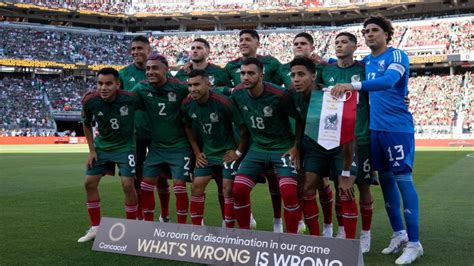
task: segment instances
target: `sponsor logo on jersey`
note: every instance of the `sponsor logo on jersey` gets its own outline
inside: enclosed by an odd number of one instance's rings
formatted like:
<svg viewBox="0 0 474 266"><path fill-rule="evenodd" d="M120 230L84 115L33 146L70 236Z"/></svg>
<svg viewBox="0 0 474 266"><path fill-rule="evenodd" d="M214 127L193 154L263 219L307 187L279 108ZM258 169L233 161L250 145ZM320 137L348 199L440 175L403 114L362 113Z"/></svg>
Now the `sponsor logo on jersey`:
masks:
<svg viewBox="0 0 474 266"><path fill-rule="evenodd" d="M290 71L287 75L287 76L291 76L291 72Z"/></svg>
<svg viewBox="0 0 474 266"><path fill-rule="evenodd" d="M385 69L385 60L382 60L378 62L378 71L384 71Z"/></svg>
<svg viewBox="0 0 474 266"><path fill-rule="evenodd" d="M217 114L215 113L211 113L210 116L211 122L215 123L219 122L219 119Z"/></svg>
<svg viewBox="0 0 474 266"><path fill-rule="evenodd" d="M120 108L120 112L121 116L127 116L128 114L128 108L127 106L123 106Z"/></svg>
<svg viewBox="0 0 474 266"><path fill-rule="evenodd" d="M334 82L334 78L332 76L329 80L329 82Z"/></svg>
<svg viewBox="0 0 474 266"><path fill-rule="evenodd" d="M149 97L153 97L152 93L150 92L146 95Z"/></svg>
<svg viewBox="0 0 474 266"><path fill-rule="evenodd" d="M133 77L128 81L131 82L135 82L136 81L134 77Z"/></svg>
<svg viewBox="0 0 474 266"><path fill-rule="evenodd" d="M238 68L235 73L240 73L241 72L240 68Z"/></svg>
<svg viewBox="0 0 474 266"><path fill-rule="evenodd" d="M245 104L242 109L246 111L248 111L248 108Z"/></svg>
<svg viewBox="0 0 474 266"><path fill-rule="evenodd" d="M393 165L393 167L400 167L400 164L396 161Z"/></svg>
<svg viewBox="0 0 474 266"><path fill-rule="evenodd" d="M360 75L353 75L351 78L351 82L359 82L360 80Z"/></svg>
<svg viewBox="0 0 474 266"><path fill-rule="evenodd" d="M96 115L99 116L104 116L104 115L101 111Z"/></svg>
<svg viewBox="0 0 474 266"><path fill-rule="evenodd" d="M215 79L215 77L213 76L209 76L209 83L210 81L211 85L214 85Z"/></svg>
<svg viewBox="0 0 474 266"><path fill-rule="evenodd" d="M269 106L265 106L263 109L264 117L272 117L273 113L273 111L271 107Z"/></svg>
<svg viewBox="0 0 474 266"><path fill-rule="evenodd" d="M176 99L176 94L173 92L169 92L167 96L168 96L168 101L170 102L174 102L178 101Z"/></svg>
<svg viewBox="0 0 474 266"><path fill-rule="evenodd" d="M196 119L197 117L197 116L194 112L191 116L191 118Z"/></svg>

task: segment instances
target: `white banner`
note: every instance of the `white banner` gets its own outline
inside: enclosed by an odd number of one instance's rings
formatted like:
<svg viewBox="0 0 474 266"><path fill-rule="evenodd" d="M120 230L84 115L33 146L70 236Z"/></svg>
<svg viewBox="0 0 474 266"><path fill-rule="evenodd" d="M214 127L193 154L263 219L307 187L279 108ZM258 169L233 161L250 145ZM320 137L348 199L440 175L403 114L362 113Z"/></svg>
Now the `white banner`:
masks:
<svg viewBox="0 0 474 266"><path fill-rule="evenodd" d="M329 91L325 91L323 97L320 120L318 138L318 144L319 144L326 149L329 150L340 146L341 133L342 119L344 103L346 96L337 99L332 96Z"/></svg>

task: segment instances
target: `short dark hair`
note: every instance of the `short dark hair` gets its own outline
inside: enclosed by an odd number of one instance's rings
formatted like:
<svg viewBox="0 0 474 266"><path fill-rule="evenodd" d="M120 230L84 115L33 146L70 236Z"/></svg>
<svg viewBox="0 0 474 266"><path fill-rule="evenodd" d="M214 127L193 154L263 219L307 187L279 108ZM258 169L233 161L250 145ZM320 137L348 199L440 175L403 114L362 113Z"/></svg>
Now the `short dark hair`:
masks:
<svg viewBox="0 0 474 266"><path fill-rule="evenodd" d="M363 24L364 30L368 24L375 24L382 28L388 35L387 39L386 40L388 44L392 39L394 33L394 29L390 20L379 14L375 15L372 15L367 18L364 22Z"/></svg>
<svg viewBox="0 0 474 266"><path fill-rule="evenodd" d="M258 40L259 42L260 38L259 35L257 31L252 29L244 29L239 32L239 37L240 37L244 34L248 34L252 36L252 38L254 38Z"/></svg>
<svg viewBox="0 0 474 266"><path fill-rule="evenodd" d="M209 79L209 75L205 70L201 69L193 69L190 73L189 71L188 78L192 78L200 76L200 77L204 78Z"/></svg>
<svg viewBox="0 0 474 266"><path fill-rule="evenodd" d="M250 58L246 58L242 63L242 66L252 65L256 65L259 70L259 71L263 73L263 70L264 66L262 62L256 58L254 57L248 57Z"/></svg>
<svg viewBox="0 0 474 266"><path fill-rule="evenodd" d="M315 73L316 71L316 67L314 63L310 58L302 56L299 56L295 58L290 62L290 70L293 66L297 66L301 65L305 67L310 73Z"/></svg>
<svg viewBox="0 0 474 266"><path fill-rule="evenodd" d="M148 45L150 45L150 43L148 39L147 37L146 39L146 37L142 35L137 35L139 36L135 36L132 40L132 44L134 42L140 42L144 43Z"/></svg>
<svg viewBox="0 0 474 266"><path fill-rule="evenodd" d="M162 55L157 53L152 53L152 54L148 56L147 61L153 60L157 60L161 62L167 66L168 67L169 65L167 60L165 56Z"/></svg>
<svg viewBox="0 0 474 266"><path fill-rule="evenodd" d="M208 41L206 39L202 38L198 37L200 38L196 38L192 41L194 42L198 42L202 43L207 47L205 48L210 49L210 45Z"/></svg>
<svg viewBox="0 0 474 266"><path fill-rule="evenodd" d="M119 80L119 72L114 68L110 67L106 67L101 69L97 72L97 76L102 75L113 75L116 80Z"/></svg>
<svg viewBox="0 0 474 266"><path fill-rule="evenodd" d="M301 32L296 35L295 36L293 40L295 40L297 38L302 37L306 39L310 42L311 45L314 45L314 40L312 36L308 33L304 32Z"/></svg>
<svg viewBox="0 0 474 266"><path fill-rule="evenodd" d="M337 34L335 38L336 39L341 36L344 36L348 37L349 41L354 42L352 43L357 44L357 39L355 35L349 32L341 32Z"/></svg>

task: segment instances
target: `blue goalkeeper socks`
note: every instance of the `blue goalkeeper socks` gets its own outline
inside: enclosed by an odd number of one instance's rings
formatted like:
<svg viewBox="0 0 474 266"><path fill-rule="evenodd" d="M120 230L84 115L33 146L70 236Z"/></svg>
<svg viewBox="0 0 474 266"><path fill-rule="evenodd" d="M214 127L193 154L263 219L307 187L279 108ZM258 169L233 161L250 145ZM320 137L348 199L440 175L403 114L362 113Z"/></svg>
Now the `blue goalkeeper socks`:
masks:
<svg viewBox="0 0 474 266"><path fill-rule="evenodd" d="M385 203L385 208L390 221L393 232L397 232L405 229L404 228L403 223L400 211L400 195L398 187L392 172L386 172L380 174L380 179L379 179L382 190Z"/></svg>
<svg viewBox="0 0 474 266"><path fill-rule="evenodd" d="M402 196L404 211L404 216L407 228L408 237L410 242L419 242L419 202L417 192L414 185L413 181L413 177L411 173L407 174L395 175L395 179L398 185L398 187Z"/></svg>

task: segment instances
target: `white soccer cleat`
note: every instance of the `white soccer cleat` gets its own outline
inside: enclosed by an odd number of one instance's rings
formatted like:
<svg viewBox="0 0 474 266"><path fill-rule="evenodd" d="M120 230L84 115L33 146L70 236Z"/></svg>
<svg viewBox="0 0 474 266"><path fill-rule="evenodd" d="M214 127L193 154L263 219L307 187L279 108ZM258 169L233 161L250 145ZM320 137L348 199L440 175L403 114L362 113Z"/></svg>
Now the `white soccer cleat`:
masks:
<svg viewBox="0 0 474 266"><path fill-rule="evenodd" d="M222 228L226 228L226 224L225 220L222 220L221 228L222 226Z"/></svg>
<svg viewBox="0 0 474 266"><path fill-rule="evenodd" d="M382 254L391 254L398 253L405 245L408 241L408 236L405 230L401 230L403 231L393 233L390 243L388 247L382 250Z"/></svg>
<svg viewBox="0 0 474 266"><path fill-rule="evenodd" d="M322 236L325 237L333 237L333 225L332 223L330 224L325 224L323 225L323 229ZM345 238L345 233L344 236Z"/></svg>
<svg viewBox="0 0 474 266"><path fill-rule="evenodd" d="M159 222L168 223L170 222L170 218L168 217L162 217L161 214L158 220Z"/></svg>
<svg viewBox="0 0 474 266"><path fill-rule="evenodd" d="M85 235L78 239L78 242L81 243L90 241L95 239L98 228L98 226L93 226L88 230L87 230Z"/></svg>
<svg viewBox="0 0 474 266"><path fill-rule="evenodd" d="M338 231L336 235L336 238L340 239L344 239L346 238L345 231L343 226L339 226L338 229Z"/></svg>
<svg viewBox="0 0 474 266"><path fill-rule="evenodd" d="M298 234L305 234L305 233L307 229L306 225L304 221L304 219L301 219L298 223Z"/></svg>
<svg viewBox="0 0 474 266"><path fill-rule="evenodd" d="M423 256L423 249L420 243L413 243L409 242L403 252L401 256L397 258L398 259L394 262L398 265L410 264L414 262L419 257Z"/></svg>
<svg viewBox="0 0 474 266"><path fill-rule="evenodd" d="M273 223L273 232L278 233L283 233L283 226L282 219L280 218L274 218Z"/></svg>
<svg viewBox="0 0 474 266"><path fill-rule="evenodd" d="M361 250L363 254L367 253L370 251L371 239L371 235L370 231L362 231L360 235L360 244Z"/></svg>
<svg viewBox="0 0 474 266"><path fill-rule="evenodd" d="M257 223L253 216L252 212L251 214L250 221L250 228L252 229L256 229L257 227Z"/></svg>

